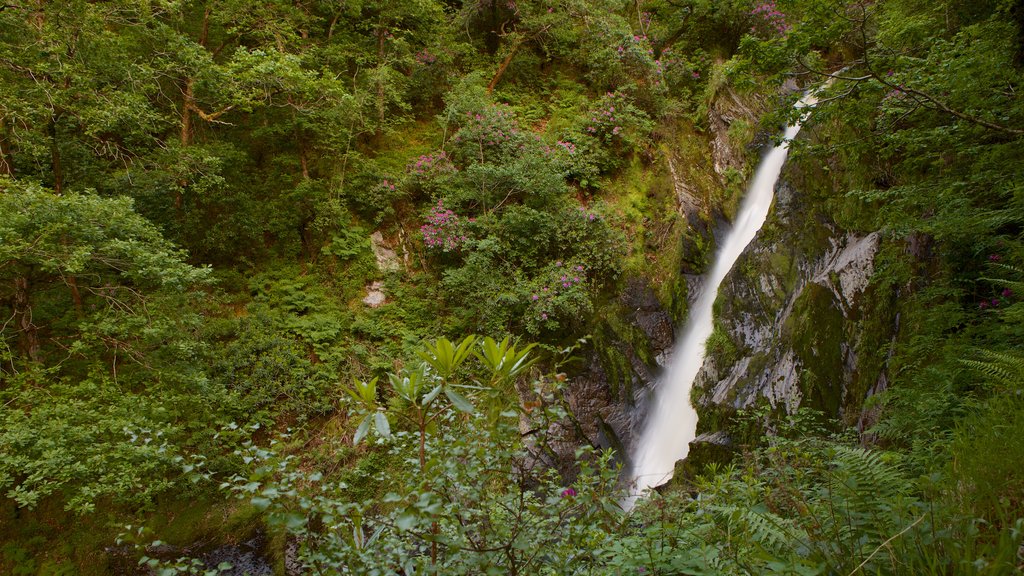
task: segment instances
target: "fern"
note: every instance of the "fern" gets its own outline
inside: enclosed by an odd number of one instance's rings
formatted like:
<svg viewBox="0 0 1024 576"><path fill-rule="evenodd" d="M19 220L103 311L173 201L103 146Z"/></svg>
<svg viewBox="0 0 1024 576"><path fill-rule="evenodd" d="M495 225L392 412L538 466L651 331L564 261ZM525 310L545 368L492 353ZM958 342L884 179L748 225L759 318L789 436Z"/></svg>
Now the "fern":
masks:
<svg viewBox="0 0 1024 576"><path fill-rule="evenodd" d="M961 364L981 375L988 382L995 386L996 390L1004 393L1021 391L1024 387L1024 353L1016 352L1000 352L982 349L975 352L980 359L959 359Z"/></svg>
<svg viewBox="0 0 1024 576"><path fill-rule="evenodd" d="M832 463L834 470L834 478L843 487L850 489L850 495L854 497L863 497L875 501L883 498L887 499L905 495L908 490L907 483L897 467L885 462L883 452L856 447L839 445L834 448L835 454Z"/></svg>

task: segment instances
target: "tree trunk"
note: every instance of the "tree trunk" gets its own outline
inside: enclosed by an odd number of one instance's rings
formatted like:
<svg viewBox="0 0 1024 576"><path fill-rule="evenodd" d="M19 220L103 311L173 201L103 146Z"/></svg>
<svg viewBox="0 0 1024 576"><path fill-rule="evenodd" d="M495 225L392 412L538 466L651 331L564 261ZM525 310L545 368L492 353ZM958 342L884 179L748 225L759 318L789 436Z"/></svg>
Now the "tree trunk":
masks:
<svg viewBox="0 0 1024 576"><path fill-rule="evenodd" d="M66 277L66 283L70 290L77 315L80 319L83 315L83 301L78 286L76 277L72 275Z"/></svg>
<svg viewBox="0 0 1024 576"><path fill-rule="evenodd" d="M524 42L523 40L515 44L507 55L500 64L496 73L488 84L487 89L488 94L492 93L494 89L500 81L505 72Z"/></svg>
<svg viewBox="0 0 1024 576"><path fill-rule="evenodd" d="M190 144L192 137L192 127L191 112L193 97L193 86L194 80L191 78L186 78L183 93L183 102L181 112L181 132L180 137L182 146L186 147Z"/></svg>
<svg viewBox="0 0 1024 576"><path fill-rule="evenodd" d="M7 134L6 121L4 117L0 116L0 175L13 175L13 166L11 158L10 146Z"/></svg>
<svg viewBox="0 0 1024 576"><path fill-rule="evenodd" d="M181 115L181 142L183 146L189 145L192 139L192 121L191 114L194 107L195 107L193 85L194 87L194 78L190 77L185 78L183 93L183 101ZM205 49L208 41L209 19L211 13L211 9L208 5L204 12L200 33L197 43Z"/></svg>
<svg viewBox="0 0 1024 576"><path fill-rule="evenodd" d="M40 347L37 327L33 323L32 310L30 300L30 287L27 277L17 276L14 280L14 319L20 333L19 340L22 353L34 362L38 362Z"/></svg>
<svg viewBox="0 0 1024 576"><path fill-rule="evenodd" d="M57 134L57 118L51 118L49 129L51 140L51 165L54 181L53 189L57 194L61 194L63 189L63 173L60 150L59 150Z"/></svg>
<svg viewBox="0 0 1024 576"><path fill-rule="evenodd" d="M385 28L381 24L377 31L378 39L378 63L377 86L377 103L378 121L376 129L376 138L379 140L382 136L385 113L385 104L384 100L385 92L383 73L385 48Z"/></svg>

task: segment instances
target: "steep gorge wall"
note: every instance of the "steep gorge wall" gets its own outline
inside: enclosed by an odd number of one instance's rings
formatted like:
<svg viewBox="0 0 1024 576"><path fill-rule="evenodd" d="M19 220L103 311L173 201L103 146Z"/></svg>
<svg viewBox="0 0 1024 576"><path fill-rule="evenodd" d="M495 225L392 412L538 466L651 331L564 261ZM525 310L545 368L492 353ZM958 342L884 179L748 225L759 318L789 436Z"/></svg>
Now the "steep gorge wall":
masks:
<svg viewBox="0 0 1024 576"><path fill-rule="evenodd" d="M645 420L647 397L672 352L677 328L685 321L688 306L697 293L700 277L714 256L716 235L725 229L743 191L743 174L751 174L758 154L751 146L753 127L766 109L764 95L741 95L725 86L707 108L706 130L700 131L685 123L662 127L663 137L657 158L649 168L655 180L670 186L672 214L662 216L668 232L647 248L645 267L633 270L622 280L618 294L601 309L591 349L586 352L582 370L567 382L564 396L573 414L560 432L564 441L555 445L561 456L570 456L580 442L614 448L620 456L628 453Z"/></svg>
<svg viewBox="0 0 1024 576"><path fill-rule="evenodd" d="M891 294L871 283L884 236L877 231L844 229L828 215L836 186L827 170L806 161L794 161L785 167L768 220L723 284L716 305L716 332L708 342L708 357L696 380L692 399L700 415L698 434L682 476L731 451L730 427L737 410L762 405L789 413L804 405L862 429L871 423L872 411L864 409L865 398L886 388L886 354L898 325ZM628 454L644 422L649 393L672 352L676 330L685 319L687 305L699 295L701 275L714 255L716 234L724 230L737 198L730 197L730 181L738 173L750 174L758 159L750 129L764 110L764 98L743 98L730 90L722 93L708 109L708 130L700 138L680 137L653 168L671 177L679 220L670 240L681 248L672 263L671 290L653 280L655 274L635 276L622 283L623 289L606 310L584 371L567 383L566 398L574 413L572 430L565 429L565 450L582 441Z"/></svg>
<svg viewBox="0 0 1024 576"><path fill-rule="evenodd" d="M716 332L709 341L709 354L694 386L693 400L701 417L692 454L700 458L711 444L728 444L730 439L722 434L737 410L765 404L775 411L792 413L799 407L813 408L848 425L866 426L872 414L864 409L866 398L885 389L887 351L898 325L890 292L872 282L877 257L886 240L880 231L843 229L829 217L828 201L835 196L833 181L821 167L798 161L788 164L776 189L775 203L764 227L744 253L722 287L716 305Z"/></svg>

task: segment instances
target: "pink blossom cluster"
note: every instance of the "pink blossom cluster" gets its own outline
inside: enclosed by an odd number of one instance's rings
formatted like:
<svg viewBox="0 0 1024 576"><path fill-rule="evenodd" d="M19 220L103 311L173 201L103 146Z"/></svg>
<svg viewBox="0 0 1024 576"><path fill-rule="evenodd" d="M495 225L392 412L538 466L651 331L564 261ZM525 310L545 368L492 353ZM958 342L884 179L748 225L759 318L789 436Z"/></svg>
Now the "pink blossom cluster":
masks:
<svg viewBox="0 0 1024 576"><path fill-rule="evenodd" d="M620 118L617 114L616 104L618 94L609 92L604 99L604 103L591 115L589 122L583 129L588 133L595 136L603 136L606 138L619 135L623 130L622 124Z"/></svg>
<svg viewBox="0 0 1024 576"><path fill-rule="evenodd" d="M437 56L431 53L428 49L424 48L416 53L414 57L417 62L422 65L428 65L432 64L437 61Z"/></svg>
<svg viewBox="0 0 1024 576"><path fill-rule="evenodd" d="M576 152L576 146L573 142L560 140L556 142L555 146L549 146L545 145L542 147L542 151L545 156L551 156L560 153L566 153L571 155Z"/></svg>
<svg viewBox="0 0 1024 576"><path fill-rule="evenodd" d="M623 131L623 127L615 114L614 93L608 92L605 99L610 101L603 105L590 117L590 123L585 129L592 134L608 132L615 135Z"/></svg>
<svg viewBox="0 0 1024 576"><path fill-rule="evenodd" d="M393 192L397 190L397 183L385 178L378 183L374 188L380 192Z"/></svg>
<svg viewBox="0 0 1024 576"><path fill-rule="evenodd" d="M617 55L621 60L631 55L638 58L649 57L653 57L654 51L646 35L634 35L624 39L616 48Z"/></svg>
<svg viewBox="0 0 1024 576"><path fill-rule="evenodd" d="M992 307L994 308L999 306L1004 301L1009 302L1009 300L1014 294L1013 290L1009 288L1004 288L1001 293L1002 300L998 297L982 300L979 304L979 308L983 310Z"/></svg>
<svg viewBox="0 0 1024 576"><path fill-rule="evenodd" d="M406 168L407 172L418 177L423 177L456 172L457 170L445 151L440 151L424 155L420 155L415 161L409 163Z"/></svg>
<svg viewBox="0 0 1024 576"><path fill-rule="evenodd" d="M550 313L554 313L555 300L559 295L563 294L576 287L585 285L587 280L585 267L581 264L572 264L566 265L561 261L556 261L554 269L549 269L547 281L541 286L540 290L530 295L529 302L535 311L536 317L541 320L547 320Z"/></svg>
<svg viewBox="0 0 1024 576"><path fill-rule="evenodd" d="M601 216L593 212L588 211L583 207L579 207L578 210L583 219L589 222L592 222L600 220Z"/></svg>
<svg viewBox="0 0 1024 576"><path fill-rule="evenodd" d="M757 24L750 30L755 33L760 29L765 30L782 35L789 31L790 27L786 22L785 14L780 11L777 7L774 0L763 0L751 10L751 15L757 19Z"/></svg>
<svg viewBox="0 0 1024 576"><path fill-rule="evenodd" d="M441 199L427 217L427 222L421 226L424 243L428 248L440 249L445 252L456 250L468 239L464 232L463 225L460 218L451 210L444 207L443 202Z"/></svg>
<svg viewBox="0 0 1024 576"><path fill-rule="evenodd" d="M456 144L466 141L488 146L494 146L505 143L521 135L521 131L510 106L503 105L490 105L477 113L467 112L461 128L455 135L452 140Z"/></svg>

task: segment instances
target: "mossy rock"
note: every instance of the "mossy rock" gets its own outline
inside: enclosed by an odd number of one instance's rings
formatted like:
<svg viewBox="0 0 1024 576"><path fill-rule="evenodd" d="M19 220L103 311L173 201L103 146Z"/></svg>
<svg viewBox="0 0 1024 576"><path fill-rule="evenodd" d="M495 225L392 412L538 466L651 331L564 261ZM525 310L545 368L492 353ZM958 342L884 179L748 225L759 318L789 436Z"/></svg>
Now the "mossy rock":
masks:
<svg viewBox="0 0 1024 576"><path fill-rule="evenodd" d="M737 448L727 434L723 432L717 432L712 434L702 434L690 443L687 457L677 462L675 466L673 478L670 483L670 487L691 485L697 477L705 473L709 467L721 467L731 462L738 452Z"/></svg>
<svg viewBox="0 0 1024 576"><path fill-rule="evenodd" d="M792 347L803 368L800 379L800 387L803 397L802 404L831 415L839 415L843 394L844 357L842 348L846 334L845 326L846 320L831 290L818 284L809 283L794 303L793 312L783 327L783 337Z"/></svg>

